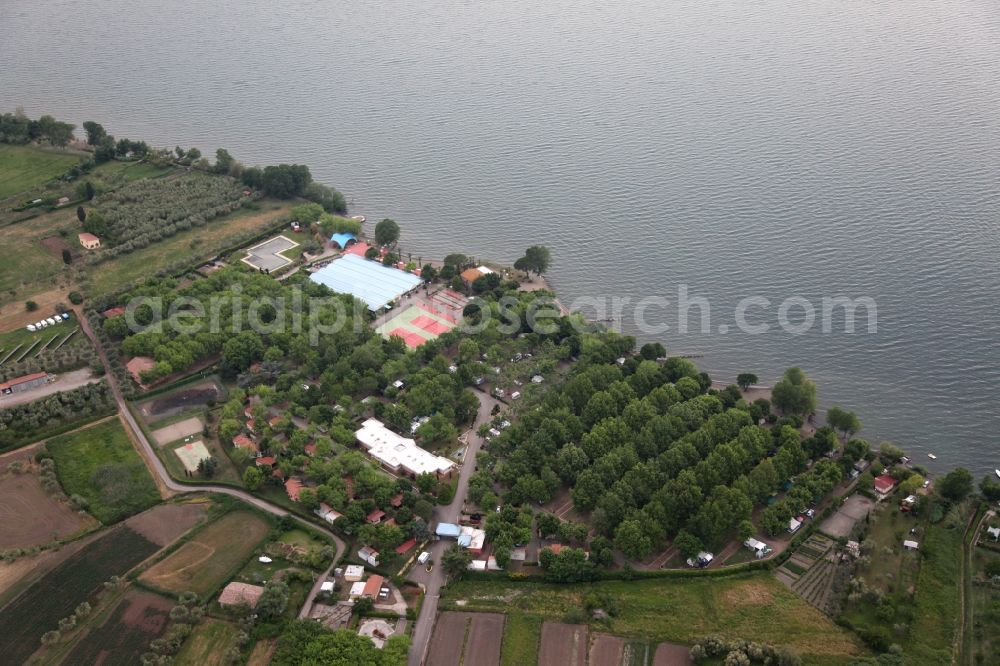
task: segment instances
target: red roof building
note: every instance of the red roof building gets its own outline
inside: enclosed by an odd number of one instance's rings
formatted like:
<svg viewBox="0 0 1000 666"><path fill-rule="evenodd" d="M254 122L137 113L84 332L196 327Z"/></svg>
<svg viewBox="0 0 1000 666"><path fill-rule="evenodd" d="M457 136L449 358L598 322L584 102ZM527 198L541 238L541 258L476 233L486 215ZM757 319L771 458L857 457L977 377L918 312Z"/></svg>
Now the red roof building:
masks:
<svg viewBox="0 0 1000 666"><path fill-rule="evenodd" d="M258 445L246 435L242 433L239 433L233 438L232 442L235 447L242 449L244 449L253 454L258 454L259 450Z"/></svg>
<svg viewBox="0 0 1000 666"><path fill-rule="evenodd" d="M11 393L17 390L25 390L33 386L24 386L27 384L39 385L44 382L48 375L44 372L40 372L22 376L11 380L0 385L0 392L5 393Z"/></svg>
<svg viewBox="0 0 1000 666"><path fill-rule="evenodd" d="M300 495L303 485L301 481L294 477L292 477L285 481L285 488L289 498L293 501L299 501Z"/></svg>
<svg viewBox="0 0 1000 666"><path fill-rule="evenodd" d="M304 453L309 456L315 456L317 448L315 443L310 442L304 446Z"/></svg>
<svg viewBox="0 0 1000 666"><path fill-rule="evenodd" d="M140 384L142 383L141 374L146 371L153 369L157 362L152 358L140 356L131 359L126 363L126 368L135 381Z"/></svg>
<svg viewBox="0 0 1000 666"><path fill-rule="evenodd" d="M401 544L395 548L395 552L400 555L403 555L415 547L417 543L415 539L411 539Z"/></svg>
<svg viewBox="0 0 1000 666"><path fill-rule="evenodd" d="M370 524L379 524L385 516L385 512L379 509L375 509L366 517L366 521Z"/></svg>
<svg viewBox="0 0 1000 666"><path fill-rule="evenodd" d="M364 590L362 594L363 597L368 597L373 599L377 598L385 579L381 576L376 574L375 575L371 575L365 583Z"/></svg>
<svg viewBox="0 0 1000 666"><path fill-rule="evenodd" d="M390 503L394 508L398 508L402 506L403 498L403 494L401 493L395 496L391 499Z"/></svg>
<svg viewBox="0 0 1000 666"><path fill-rule="evenodd" d="M874 489L880 500L881 499L885 499L893 490L897 484L897 481L892 477L888 475L882 475L875 478L874 483Z"/></svg>
<svg viewBox="0 0 1000 666"><path fill-rule="evenodd" d="M257 466L274 466L276 462L275 458L271 456L265 456L257 458L255 462Z"/></svg>
<svg viewBox="0 0 1000 666"><path fill-rule="evenodd" d="M111 318L123 315L126 312L125 308L118 306L107 309L101 313L106 318Z"/></svg>

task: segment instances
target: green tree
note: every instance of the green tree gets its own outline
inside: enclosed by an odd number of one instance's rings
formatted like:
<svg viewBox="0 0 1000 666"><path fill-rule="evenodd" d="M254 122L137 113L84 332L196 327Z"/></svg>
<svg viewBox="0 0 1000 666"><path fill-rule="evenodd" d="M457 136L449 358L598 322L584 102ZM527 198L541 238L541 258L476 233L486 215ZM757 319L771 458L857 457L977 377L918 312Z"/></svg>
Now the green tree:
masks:
<svg viewBox="0 0 1000 666"><path fill-rule="evenodd" d="M836 430L840 431L845 439L862 429L860 420L854 412L848 411L843 409L838 406L833 406L827 411L826 420L829 425Z"/></svg>
<svg viewBox="0 0 1000 666"><path fill-rule="evenodd" d="M84 192L85 198L89 201L93 199L96 193L96 191L93 185L89 180L84 183Z"/></svg>
<svg viewBox="0 0 1000 666"><path fill-rule="evenodd" d="M702 542L695 536L686 530L681 530L674 539L673 544L678 549L684 558L691 558L698 554L703 548Z"/></svg>
<svg viewBox="0 0 1000 666"><path fill-rule="evenodd" d="M70 265L73 261L71 251L67 248L62 249L62 259L65 265Z"/></svg>
<svg viewBox="0 0 1000 666"><path fill-rule="evenodd" d="M645 532L642 525L638 520L630 519L621 522L615 532L615 546L631 559L639 560L649 555L652 551L652 541Z"/></svg>
<svg viewBox="0 0 1000 666"><path fill-rule="evenodd" d="M244 486L250 491L254 491L258 489L264 480L264 476L261 470L255 466L247 468L244 472L243 477Z"/></svg>
<svg viewBox="0 0 1000 666"><path fill-rule="evenodd" d="M83 223L86 219L86 212L83 206L78 206L76 210L76 214L79 222Z"/></svg>
<svg viewBox="0 0 1000 666"><path fill-rule="evenodd" d="M374 232L374 238L377 245L392 247L397 243L400 235L400 227L394 220L387 218L377 223Z"/></svg>
<svg viewBox="0 0 1000 666"><path fill-rule="evenodd" d="M805 374L800 368L794 367L787 369L782 378L774 387L772 391L772 400L773 404L787 414L807 415L815 411L816 405L816 386Z"/></svg>
<svg viewBox="0 0 1000 666"><path fill-rule="evenodd" d="M651 342L643 345L640 349L640 356L644 359L652 361L666 357L667 352L663 344L659 342Z"/></svg>
<svg viewBox="0 0 1000 666"><path fill-rule="evenodd" d="M264 585L264 589L259 598L254 610L259 617L264 620L268 620L280 618L284 613L288 603L289 597L289 587L282 581L273 580Z"/></svg>
<svg viewBox="0 0 1000 666"><path fill-rule="evenodd" d="M970 472L964 468L956 468L945 475L937 485L937 489L944 498L957 502L964 500L973 491L973 478Z"/></svg>
<svg viewBox="0 0 1000 666"><path fill-rule="evenodd" d="M97 146L101 139L107 135L105 130L102 125L94 121L85 121L82 126L86 134L87 143L92 146Z"/></svg>
<svg viewBox="0 0 1000 666"><path fill-rule="evenodd" d="M229 173L235 164L235 160L227 150L219 147L216 152L216 161L213 169L216 173L225 174Z"/></svg>
<svg viewBox="0 0 1000 666"><path fill-rule="evenodd" d="M457 545L453 545L446 551L442 557L442 566L450 578L455 579L459 579L465 574L472 559L471 553Z"/></svg>
<svg viewBox="0 0 1000 666"><path fill-rule="evenodd" d="M545 246L539 245L535 245L528 248L525 252L524 256L520 258L515 262L514 267L518 270L522 270L526 272L533 272L540 276L548 270L551 260L551 251Z"/></svg>
<svg viewBox="0 0 1000 666"><path fill-rule="evenodd" d="M757 384L759 380L756 374L750 373L742 373L737 376L736 382L742 391L746 391L753 385Z"/></svg>

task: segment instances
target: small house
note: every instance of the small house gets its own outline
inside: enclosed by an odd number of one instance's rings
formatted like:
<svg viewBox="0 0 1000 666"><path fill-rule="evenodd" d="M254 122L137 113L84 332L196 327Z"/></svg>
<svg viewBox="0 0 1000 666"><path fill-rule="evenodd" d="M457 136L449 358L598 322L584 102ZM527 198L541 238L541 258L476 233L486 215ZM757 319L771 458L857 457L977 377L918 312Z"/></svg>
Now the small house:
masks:
<svg viewBox="0 0 1000 666"><path fill-rule="evenodd" d="M357 557L372 566L379 566L379 552L370 546L363 546L357 553Z"/></svg>
<svg viewBox="0 0 1000 666"><path fill-rule="evenodd" d="M88 250L95 250L101 248L101 240L95 235L90 233L85 232L78 234L78 239L81 246Z"/></svg>
<svg viewBox="0 0 1000 666"><path fill-rule="evenodd" d="M348 582L357 582L362 580L365 570L363 566L359 565L347 565L344 570L344 580Z"/></svg>
<svg viewBox="0 0 1000 666"><path fill-rule="evenodd" d="M988 527L986 531L988 535L992 537L995 541L1000 540L1000 527Z"/></svg>
<svg viewBox="0 0 1000 666"><path fill-rule="evenodd" d="M304 486L301 480L295 477L291 477L285 481L285 487L287 495L293 501L298 502L300 498L300 493Z"/></svg>
<svg viewBox="0 0 1000 666"><path fill-rule="evenodd" d="M381 524L385 516L385 512L379 509L375 509L366 517L366 521L368 524L375 525Z"/></svg>
<svg viewBox="0 0 1000 666"><path fill-rule="evenodd" d="M903 540L903 547L908 550L918 550L919 545L918 542L910 540Z"/></svg>
<svg viewBox="0 0 1000 666"><path fill-rule="evenodd" d="M349 592L349 598L353 600L362 596L364 592L365 587L365 583L360 581L355 581L352 585Z"/></svg>
<svg viewBox="0 0 1000 666"><path fill-rule="evenodd" d="M242 433L238 433L232 440L232 442L235 447L243 450L255 457L259 456L259 448L257 444L246 435Z"/></svg>
<svg viewBox="0 0 1000 666"><path fill-rule="evenodd" d="M378 598L381 589L384 582L384 578L381 575L373 574L365 582L362 594L361 596L370 598L374 600Z"/></svg>
<svg viewBox="0 0 1000 666"><path fill-rule="evenodd" d="M313 512L329 524L334 524L336 520L340 518L341 514L336 511L326 503L320 503L320 507Z"/></svg>
<svg viewBox="0 0 1000 666"><path fill-rule="evenodd" d="M395 549L396 554L400 555L404 555L416 546L416 539L411 538L398 546Z"/></svg>
<svg viewBox="0 0 1000 666"><path fill-rule="evenodd" d="M874 490L879 501L886 499L890 495L897 485L897 481L886 473L875 478L874 483Z"/></svg>

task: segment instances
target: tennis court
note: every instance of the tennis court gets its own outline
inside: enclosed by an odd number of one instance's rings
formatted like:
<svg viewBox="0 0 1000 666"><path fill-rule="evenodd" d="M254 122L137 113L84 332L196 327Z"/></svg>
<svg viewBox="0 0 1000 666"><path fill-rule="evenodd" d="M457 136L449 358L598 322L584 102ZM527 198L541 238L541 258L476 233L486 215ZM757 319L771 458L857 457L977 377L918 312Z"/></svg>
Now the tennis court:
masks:
<svg viewBox="0 0 1000 666"><path fill-rule="evenodd" d="M247 249L247 255L242 261L259 270L272 271L292 263L292 260L282 254L298 245L298 243L284 236L278 236Z"/></svg>
<svg viewBox="0 0 1000 666"><path fill-rule="evenodd" d="M190 472L196 472L200 461L211 457L211 455L201 440L182 445L174 450L186 470Z"/></svg>
<svg viewBox="0 0 1000 666"><path fill-rule="evenodd" d="M455 324L441 314L422 304L411 306L377 328L377 332L387 338L398 336L411 348L416 348L428 341L432 340L454 328Z"/></svg>

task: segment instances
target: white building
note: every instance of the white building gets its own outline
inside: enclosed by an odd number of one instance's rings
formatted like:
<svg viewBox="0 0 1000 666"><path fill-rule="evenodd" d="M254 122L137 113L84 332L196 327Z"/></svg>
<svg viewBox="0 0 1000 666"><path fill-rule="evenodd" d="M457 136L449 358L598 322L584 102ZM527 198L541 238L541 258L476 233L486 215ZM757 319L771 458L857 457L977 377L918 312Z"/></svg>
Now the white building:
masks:
<svg viewBox="0 0 1000 666"><path fill-rule="evenodd" d="M395 473L414 478L425 473L432 474L440 478L450 476L455 466L454 462L420 448L413 439L403 437L386 428L381 421L373 418L365 421L355 435L360 445L385 468Z"/></svg>
<svg viewBox="0 0 1000 666"><path fill-rule="evenodd" d="M360 565L348 565L344 571L344 580L350 582L356 582L361 581L364 576L365 568Z"/></svg>

